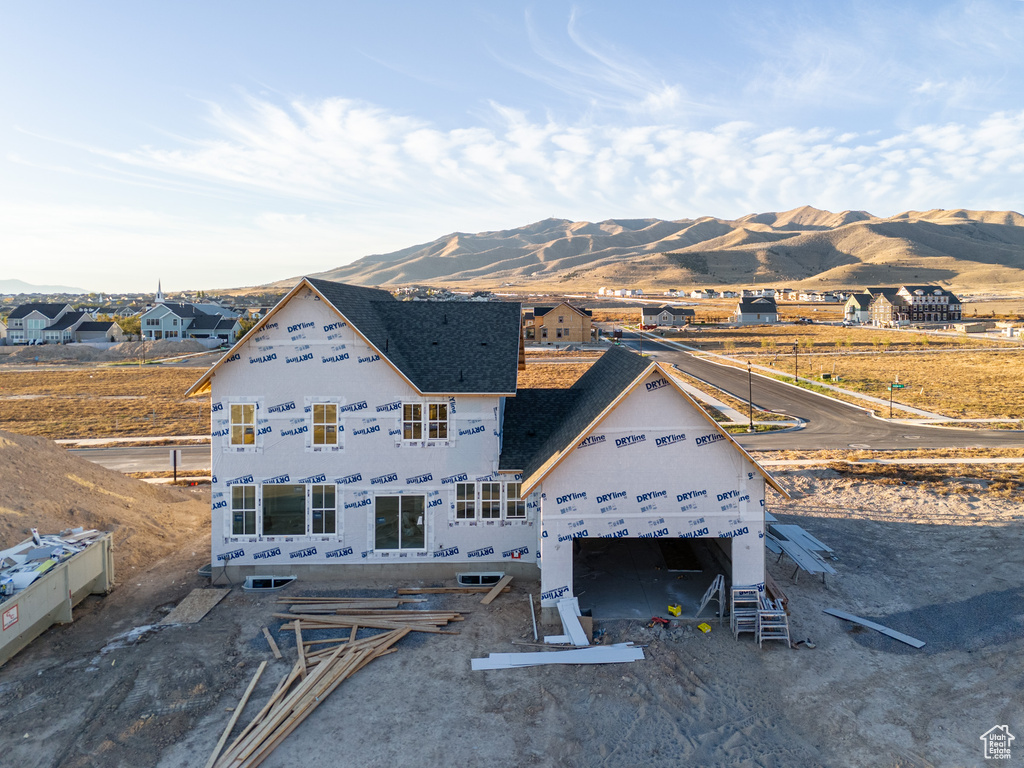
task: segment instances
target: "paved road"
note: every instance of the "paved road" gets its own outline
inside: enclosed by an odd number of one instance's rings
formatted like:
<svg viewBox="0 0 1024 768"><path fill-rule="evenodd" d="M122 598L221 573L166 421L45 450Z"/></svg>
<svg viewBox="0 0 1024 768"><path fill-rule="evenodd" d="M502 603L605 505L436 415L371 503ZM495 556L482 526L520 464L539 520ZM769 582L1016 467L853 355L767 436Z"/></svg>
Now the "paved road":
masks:
<svg viewBox="0 0 1024 768"><path fill-rule="evenodd" d="M109 468L122 472L135 472L170 471L170 446L124 446L101 448L70 449L71 453ZM211 470L210 445L187 445L177 447L181 452L181 460L178 470Z"/></svg>
<svg viewBox="0 0 1024 768"><path fill-rule="evenodd" d="M806 390L800 390L775 380L754 374L752 399L756 407L798 417L807 422L803 429L790 432L737 435L739 442L748 450L871 448L893 450L919 448L969 447L1024 447L1024 432L1005 430L972 430L905 425L875 418L856 406L833 400ZM721 388L744 402L748 399L748 378L745 370L718 364L646 338L642 343L644 354L652 354L658 361L675 364L679 369ZM635 349L640 345L637 336L626 333L622 343Z"/></svg>

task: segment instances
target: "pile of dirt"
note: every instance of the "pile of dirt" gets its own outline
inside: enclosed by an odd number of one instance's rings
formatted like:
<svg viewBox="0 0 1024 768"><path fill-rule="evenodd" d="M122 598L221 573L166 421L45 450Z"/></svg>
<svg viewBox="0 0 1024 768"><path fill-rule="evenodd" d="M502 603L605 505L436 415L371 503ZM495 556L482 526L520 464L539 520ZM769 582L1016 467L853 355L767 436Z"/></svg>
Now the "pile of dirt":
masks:
<svg viewBox="0 0 1024 768"><path fill-rule="evenodd" d="M208 490L151 485L76 457L47 439L0 431L0 548L11 546L27 538L32 527L44 533L55 533L78 526L114 532L116 573L131 573L165 557L210 528Z"/></svg>
<svg viewBox="0 0 1024 768"><path fill-rule="evenodd" d="M88 344L49 344L38 346L23 346L3 349L0 355L0 363L16 364L76 362L116 362L130 360L152 360L207 351L208 347L195 340L180 340L165 339L156 341L132 341L119 343L105 350Z"/></svg>

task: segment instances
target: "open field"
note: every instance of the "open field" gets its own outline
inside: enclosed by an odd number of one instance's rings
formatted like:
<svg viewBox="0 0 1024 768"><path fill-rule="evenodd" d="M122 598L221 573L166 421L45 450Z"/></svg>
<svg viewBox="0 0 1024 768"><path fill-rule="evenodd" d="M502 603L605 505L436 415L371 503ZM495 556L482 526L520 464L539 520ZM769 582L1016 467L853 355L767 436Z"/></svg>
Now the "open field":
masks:
<svg viewBox="0 0 1024 768"><path fill-rule="evenodd" d="M157 435L200 435L209 433L209 396L186 398L182 395L190 385L201 376L203 369L165 366L134 366L112 367L83 366L58 370L0 369L0 423L9 431L53 438L119 437Z"/></svg>
<svg viewBox="0 0 1024 768"><path fill-rule="evenodd" d="M1024 349L993 349L980 351L913 353L800 355L799 370L801 378L817 377L824 373L840 377L835 386L881 398L889 398L888 384L897 379L906 386L893 392L894 409L898 410L901 404L934 412L953 418L975 419L988 418L1024 419L1024 384L1020 373L1024 368ZM793 354L774 361L754 358L754 363L772 365L782 374L793 375ZM851 401L873 410L880 415L887 415L889 408L827 391L830 396ZM736 358L736 365L745 367L747 358Z"/></svg>

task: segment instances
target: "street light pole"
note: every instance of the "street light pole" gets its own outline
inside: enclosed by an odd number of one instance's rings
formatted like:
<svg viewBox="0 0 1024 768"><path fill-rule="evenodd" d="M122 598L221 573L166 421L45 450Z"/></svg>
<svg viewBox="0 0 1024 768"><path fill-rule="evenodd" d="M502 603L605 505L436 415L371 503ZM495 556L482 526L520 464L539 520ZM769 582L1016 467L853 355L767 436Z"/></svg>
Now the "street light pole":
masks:
<svg viewBox="0 0 1024 768"><path fill-rule="evenodd" d="M793 347L794 355L794 382L797 386L799 385L798 368L798 343L794 343Z"/></svg>
<svg viewBox="0 0 1024 768"><path fill-rule="evenodd" d="M751 364L749 360L747 364L748 374L748 402L749 424L748 432L754 432L754 426L752 414L752 381Z"/></svg>

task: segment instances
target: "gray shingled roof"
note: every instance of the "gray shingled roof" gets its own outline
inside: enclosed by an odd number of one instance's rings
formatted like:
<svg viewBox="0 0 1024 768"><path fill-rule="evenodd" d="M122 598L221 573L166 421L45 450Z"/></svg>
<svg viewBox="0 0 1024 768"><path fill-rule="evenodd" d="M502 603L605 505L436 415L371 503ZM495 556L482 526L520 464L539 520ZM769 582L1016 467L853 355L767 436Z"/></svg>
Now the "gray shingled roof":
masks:
<svg viewBox="0 0 1024 768"><path fill-rule="evenodd" d="M118 325L112 321L85 321L76 330L80 332L105 332Z"/></svg>
<svg viewBox="0 0 1024 768"><path fill-rule="evenodd" d="M517 380L521 307L516 302L398 302L389 292L317 279L306 279L423 393L481 393L510 394L515 392Z"/></svg>
<svg viewBox="0 0 1024 768"><path fill-rule="evenodd" d="M64 330L69 328L86 315L86 312L69 312L64 315L56 322L45 329L51 331L58 330Z"/></svg>
<svg viewBox="0 0 1024 768"><path fill-rule="evenodd" d="M50 319L55 318L67 304L65 303L31 303L18 306L9 314L9 319L15 319L22 318L35 311Z"/></svg>
<svg viewBox="0 0 1024 768"><path fill-rule="evenodd" d="M777 305L773 298L762 297L748 298L741 299L739 306L739 312L742 314L762 312L777 312Z"/></svg>
<svg viewBox="0 0 1024 768"><path fill-rule="evenodd" d="M652 362L622 347L610 347L570 389L524 389L506 401L502 443L503 447L499 463L500 470L522 470L527 479L549 459L566 449L627 387L652 366Z"/></svg>
<svg viewBox="0 0 1024 768"><path fill-rule="evenodd" d="M201 317L208 316L210 314L191 304L183 303L169 303L165 302L152 307L160 306L164 306L175 315L181 318L194 317Z"/></svg>

